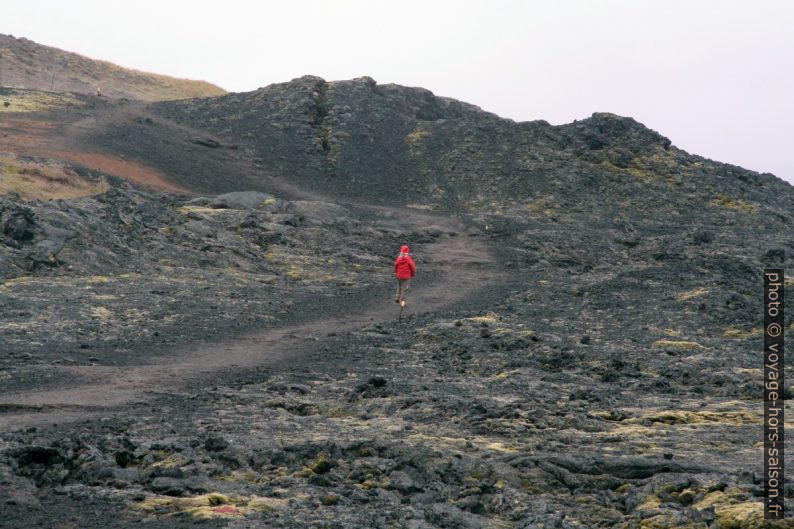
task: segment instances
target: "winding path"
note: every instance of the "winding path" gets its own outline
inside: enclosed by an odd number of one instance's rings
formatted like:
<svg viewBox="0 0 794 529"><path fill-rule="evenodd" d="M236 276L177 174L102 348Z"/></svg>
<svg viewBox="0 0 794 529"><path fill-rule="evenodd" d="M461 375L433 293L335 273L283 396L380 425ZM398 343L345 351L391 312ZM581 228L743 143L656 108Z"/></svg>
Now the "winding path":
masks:
<svg viewBox="0 0 794 529"><path fill-rule="evenodd" d="M285 326L249 334L232 341L176 347L164 352L154 363L123 367L91 366L61 367L75 376L78 382L66 388L52 389L41 388L22 392L0 394L0 429L5 430L72 421L123 411L125 407L152 400L160 393L177 391L191 382L208 378L220 369L236 368L240 370L275 364L308 347L320 347L328 333L351 331L374 323L395 319L398 310L389 294L373 297L353 310L344 306L323 318L297 325ZM470 297L484 286L505 280L495 255L480 237L467 237L465 222L455 218L438 216L421 210L346 203L378 212L391 227L408 232L434 227L444 233L432 243L416 245L414 253L423 255L424 264L409 293L409 311L430 312L452 306ZM79 143L50 138L38 147L40 154L58 158L59 153L68 152L67 160L79 160L90 167L91 156L104 160L114 156L78 151ZM336 201L275 178L269 178L269 186L288 195L305 199ZM137 164L115 165L115 173L102 166L106 172L140 183L140 174L159 174L154 170ZM78 133L98 124L87 121L69 126ZM158 188L169 188L167 181L158 181ZM138 105L133 112L139 113L144 110ZM128 116L131 109L121 110ZM14 146L7 141L2 147Z"/></svg>

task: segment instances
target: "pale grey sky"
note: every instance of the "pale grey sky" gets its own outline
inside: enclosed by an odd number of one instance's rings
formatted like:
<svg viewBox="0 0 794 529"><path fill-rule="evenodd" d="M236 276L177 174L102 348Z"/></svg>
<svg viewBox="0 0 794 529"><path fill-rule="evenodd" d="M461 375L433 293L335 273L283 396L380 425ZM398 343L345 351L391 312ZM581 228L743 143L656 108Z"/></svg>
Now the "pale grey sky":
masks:
<svg viewBox="0 0 794 529"><path fill-rule="evenodd" d="M440 95L457 98L514 120L544 119L558 125L602 111L630 116L669 137L675 145L693 153L794 180L794 0L677 0L415 1L341 0L223 1L3 0L0 10L0 31L124 66L181 77L209 80L230 91L245 91L311 73L332 80L369 75L379 82L425 87Z"/></svg>

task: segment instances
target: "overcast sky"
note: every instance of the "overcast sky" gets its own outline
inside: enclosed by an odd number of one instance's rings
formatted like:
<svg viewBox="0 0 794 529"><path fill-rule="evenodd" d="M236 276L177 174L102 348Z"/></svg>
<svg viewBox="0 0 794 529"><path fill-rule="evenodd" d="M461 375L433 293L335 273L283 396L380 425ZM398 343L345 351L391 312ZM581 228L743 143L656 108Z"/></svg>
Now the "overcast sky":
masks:
<svg viewBox="0 0 794 529"><path fill-rule="evenodd" d="M369 75L379 82L425 87L440 95L457 98L514 120L544 119L553 124L567 123L601 110L630 116L670 138L675 145L690 152L794 180L794 0L675 0L417 1L340 0L224 1L3 0L0 9L0 31L124 66L181 77L209 80L231 91L246 91L311 73L332 80Z"/></svg>

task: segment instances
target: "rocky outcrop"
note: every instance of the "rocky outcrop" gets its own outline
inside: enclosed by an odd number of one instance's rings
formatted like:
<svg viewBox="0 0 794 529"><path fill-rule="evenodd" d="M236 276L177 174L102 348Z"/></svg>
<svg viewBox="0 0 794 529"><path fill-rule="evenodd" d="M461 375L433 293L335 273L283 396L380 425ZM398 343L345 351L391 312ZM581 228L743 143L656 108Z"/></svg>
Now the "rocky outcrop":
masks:
<svg viewBox="0 0 794 529"><path fill-rule="evenodd" d="M544 121L520 122L504 119L462 102L438 96L425 89L378 83L369 78L330 82L314 76L306 76L284 83L271 85L249 93L233 94L212 100L168 102L154 107L160 114L181 123L209 129L219 136L253 150L266 171L334 196L356 198L372 202L412 204L513 217L529 210L534 213L550 210L597 212L598 216L625 214L645 217L650 210L674 210L680 215L703 213L703 204L723 203L730 208L754 207L786 216L793 206L787 184L767 174L760 174L688 154L672 145L671 140L629 118L601 112L566 125L552 126Z"/></svg>

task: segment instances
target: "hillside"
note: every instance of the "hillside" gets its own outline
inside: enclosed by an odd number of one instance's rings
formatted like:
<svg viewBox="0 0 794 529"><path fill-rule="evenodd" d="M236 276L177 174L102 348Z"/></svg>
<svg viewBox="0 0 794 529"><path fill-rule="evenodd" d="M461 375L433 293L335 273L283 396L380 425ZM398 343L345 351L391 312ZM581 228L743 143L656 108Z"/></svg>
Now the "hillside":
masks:
<svg viewBox="0 0 794 529"><path fill-rule="evenodd" d="M627 208L640 213L650 207L694 207L722 195L761 203L778 200L775 190L785 187L779 179L691 155L673 146L670 140L629 118L603 113L564 126L552 126L544 121L518 123L487 113L472 105L434 95L426 89L380 84L369 78L331 82L308 76L254 91L205 100L165 103L153 107L160 114L179 123L194 125L254 149L269 172L346 197L358 197L385 202L417 203L436 209L459 209L518 212L524 208L551 209L561 212L581 211L610 217ZM675 197L658 204L659 194Z"/></svg>
<svg viewBox="0 0 794 529"><path fill-rule="evenodd" d="M0 34L0 86L5 87L33 89L48 91L96 94L98 87L102 95L113 98L124 98L152 101L217 96L225 93L223 89L206 82L181 79L124 68L105 61L96 60L48 46L41 45L27 39Z"/></svg>
<svg viewBox="0 0 794 529"><path fill-rule="evenodd" d="M630 118L602 112L563 126L514 122L419 88L378 84L369 78L332 82L309 76L242 94L149 104L80 97L51 101L35 91L0 91L11 102L0 125L0 315L0 494L0 527L56 526L65 519L79 527L397 527L414 529L588 527L763 527L759 456L762 364L761 272L794 248L794 191L782 180L684 152L669 139ZM419 268L401 320L390 269L396 248L409 243Z"/></svg>

